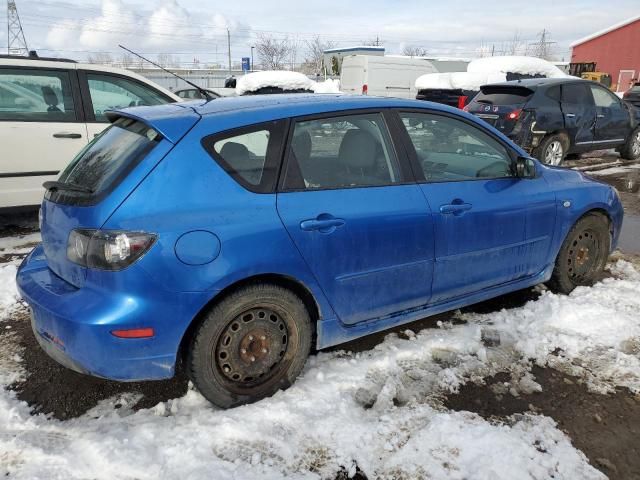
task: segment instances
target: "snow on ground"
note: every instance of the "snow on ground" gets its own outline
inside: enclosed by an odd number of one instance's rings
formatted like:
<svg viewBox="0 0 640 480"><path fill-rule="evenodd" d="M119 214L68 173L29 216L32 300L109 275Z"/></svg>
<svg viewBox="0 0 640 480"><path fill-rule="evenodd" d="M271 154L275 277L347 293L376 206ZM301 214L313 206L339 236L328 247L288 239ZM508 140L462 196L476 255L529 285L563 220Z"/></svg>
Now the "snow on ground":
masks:
<svg viewBox="0 0 640 480"><path fill-rule="evenodd" d="M419 76L415 83L416 90L431 89L445 89L480 90L480 87L484 85L506 81L506 74L499 72L479 72L475 73L469 72L449 72L445 73L439 73L427 74Z"/></svg>
<svg viewBox="0 0 640 480"><path fill-rule="evenodd" d="M532 75L543 75L549 78L560 78L569 76L556 66L546 60L534 57L524 56L493 56L473 60L467 67L467 72L484 73L489 73L500 72L505 73L509 72Z"/></svg>
<svg viewBox="0 0 640 480"><path fill-rule="evenodd" d="M247 74L237 79L236 91L238 95L242 95L248 92L253 92L265 87L276 87L285 90L297 90L302 89L312 91L315 84L315 82L302 73L289 71L262 71Z"/></svg>
<svg viewBox="0 0 640 480"><path fill-rule="evenodd" d="M409 479L432 478L492 480L533 479L603 479L604 475L589 465L585 456L571 446L570 440L549 417L530 414L512 416L504 422L485 420L474 413L446 411L437 399L468 381L478 381L499 371L511 372L510 388L514 395L541 389L529 371L532 362L549 363L580 376L595 390L606 391L617 385L640 391L640 274L628 263L621 261L611 266L612 276L591 288L579 288L568 297L543 291L541 298L522 307L488 314L457 314L466 324L440 323L438 328L388 335L384 342L364 353L328 352L311 357L301 377L290 389L255 404L224 411L212 407L193 389L183 397L135 413L131 408L136 399L126 395L103 402L82 417L62 422L39 415L31 416L27 405L17 401L11 391L0 391L0 472L17 479L48 478L145 479L212 478L221 479L333 478L341 466L353 475L357 466L370 478ZM15 303L14 266L0 267L0 297L7 308Z"/></svg>
<svg viewBox="0 0 640 480"><path fill-rule="evenodd" d="M588 174L594 176L605 176L623 173L629 173L630 171L640 169L640 164L633 164L631 165L617 166L609 168L597 170L586 171L584 172Z"/></svg>

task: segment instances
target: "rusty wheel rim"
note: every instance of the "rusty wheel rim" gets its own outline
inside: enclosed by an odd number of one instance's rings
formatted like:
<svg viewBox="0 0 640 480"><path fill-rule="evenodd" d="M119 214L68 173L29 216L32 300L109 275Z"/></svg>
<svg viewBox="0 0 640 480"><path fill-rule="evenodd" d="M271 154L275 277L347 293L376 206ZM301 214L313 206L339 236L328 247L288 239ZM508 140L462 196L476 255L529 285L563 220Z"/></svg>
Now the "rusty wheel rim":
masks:
<svg viewBox="0 0 640 480"><path fill-rule="evenodd" d="M245 311L231 320L225 328L220 336L215 349L215 365L224 378L237 389L250 389L268 382L276 376L289 344L289 333L285 322L279 313L269 308L256 307Z"/></svg>
<svg viewBox="0 0 640 480"><path fill-rule="evenodd" d="M601 254L599 237L591 230L586 230L577 234L574 238L569 248L567 259L567 264L569 277L576 283L582 283L591 279L598 266Z"/></svg>

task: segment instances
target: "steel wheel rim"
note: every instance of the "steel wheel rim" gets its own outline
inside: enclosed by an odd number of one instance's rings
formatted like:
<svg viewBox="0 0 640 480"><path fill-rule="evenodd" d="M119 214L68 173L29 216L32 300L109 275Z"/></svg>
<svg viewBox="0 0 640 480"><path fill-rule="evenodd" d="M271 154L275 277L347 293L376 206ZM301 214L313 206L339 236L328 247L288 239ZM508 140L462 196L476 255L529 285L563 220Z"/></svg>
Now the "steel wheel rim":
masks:
<svg viewBox="0 0 640 480"><path fill-rule="evenodd" d="M634 156L636 156L640 155L640 131L638 131L635 135L634 142L633 140L632 147L632 152Z"/></svg>
<svg viewBox="0 0 640 480"><path fill-rule="evenodd" d="M600 247L601 243L599 237L592 229L588 229L581 232L575 236L568 250L567 261L568 275L574 283L580 284L591 279L597 269L600 262Z"/></svg>
<svg viewBox="0 0 640 480"><path fill-rule="evenodd" d="M563 154L563 148L561 142L555 140L548 145L545 151L545 163L552 165L557 165L561 162Z"/></svg>
<svg viewBox="0 0 640 480"><path fill-rule="evenodd" d="M269 307L256 307L244 311L232 319L224 328L218 340L214 350L214 367L221 375L223 380L231 386L233 390L240 392L250 390L263 385L276 378L283 365L283 361L289 345L289 332L286 324L281 314Z"/></svg>

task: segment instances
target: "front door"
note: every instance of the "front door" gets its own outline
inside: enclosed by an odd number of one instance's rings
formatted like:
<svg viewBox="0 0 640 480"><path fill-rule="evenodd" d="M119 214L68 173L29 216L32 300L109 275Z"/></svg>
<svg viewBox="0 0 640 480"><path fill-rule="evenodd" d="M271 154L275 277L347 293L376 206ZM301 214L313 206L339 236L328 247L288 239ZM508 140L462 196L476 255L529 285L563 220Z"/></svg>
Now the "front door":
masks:
<svg viewBox="0 0 640 480"><path fill-rule="evenodd" d="M346 325L384 317L426 305L430 296L433 262L433 229L431 216L420 189L415 183L405 183L408 177L394 149L382 115L378 113L365 113L338 117L296 121L287 159L287 167L277 200L278 212L290 236L312 271L340 320Z"/></svg>
<svg viewBox="0 0 640 480"><path fill-rule="evenodd" d="M590 88L596 108L596 120L594 136L594 143L602 146L603 148L623 144L628 136L631 129L630 116L629 112L620 99L606 88L591 84Z"/></svg>
<svg viewBox="0 0 640 480"><path fill-rule="evenodd" d="M87 143L86 125L81 117L80 99L76 84L75 73L67 70L37 69L22 67L0 67L0 143L2 150L0 157L0 207L40 205L44 194L42 182L55 179L57 175Z"/></svg>
<svg viewBox="0 0 640 480"><path fill-rule="evenodd" d="M432 303L442 302L476 292L480 290L537 274L546 267L555 221L555 195L549 192L544 179L522 179L515 176L514 162L506 147L497 140L476 126L448 116L413 112L399 112L415 157L417 173L424 176L424 182L420 185L432 213L435 232L435 262L432 292Z"/></svg>
<svg viewBox="0 0 640 480"><path fill-rule="evenodd" d="M590 148L594 140L594 128L596 120L596 112L592 96L585 82L574 81L561 85L561 108L564 118L564 124L574 147L578 150L582 150Z"/></svg>

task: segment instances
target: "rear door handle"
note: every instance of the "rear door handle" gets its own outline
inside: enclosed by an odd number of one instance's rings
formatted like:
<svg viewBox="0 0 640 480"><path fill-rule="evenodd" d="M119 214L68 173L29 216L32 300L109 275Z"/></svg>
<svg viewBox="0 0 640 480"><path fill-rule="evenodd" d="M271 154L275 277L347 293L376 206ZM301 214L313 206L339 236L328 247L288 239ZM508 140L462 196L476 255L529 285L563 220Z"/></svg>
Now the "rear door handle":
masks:
<svg viewBox="0 0 640 480"><path fill-rule="evenodd" d="M605 115L603 114L597 114L597 118L605 118Z"/></svg>
<svg viewBox="0 0 640 480"><path fill-rule="evenodd" d="M332 216L325 214L321 214L315 219L310 219L301 221L300 228L305 231L318 231L322 233L332 233L335 229L344 225L346 220L340 218L336 218Z"/></svg>
<svg viewBox="0 0 640 480"><path fill-rule="evenodd" d="M576 115L572 113L568 113L564 115L569 118L574 118Z"/></svg>
<svg viewBox="0 0 640 480"><path fill-rule="evenodd" d="M78 139L82 138L82 135L78 133L58 132L59 133L54 133L53 136L55 138L63 138Z"/></svg>
<svg viewBox="0 0 640 480"><path fill-rule="evenodd" d="M472 208L472 205L468 203L454 203L450 204L445 204L440 207L440 212L443 214L447 214L460 215Z"/></svg>

